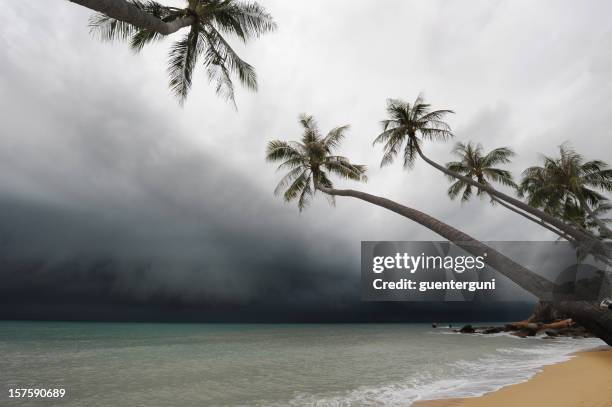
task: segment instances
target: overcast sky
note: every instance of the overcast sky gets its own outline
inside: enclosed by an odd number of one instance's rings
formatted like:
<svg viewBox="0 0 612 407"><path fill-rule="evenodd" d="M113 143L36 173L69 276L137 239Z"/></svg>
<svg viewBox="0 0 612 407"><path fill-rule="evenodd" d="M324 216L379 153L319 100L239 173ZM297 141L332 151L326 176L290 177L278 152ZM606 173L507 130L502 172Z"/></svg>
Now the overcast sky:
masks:
<svg viewBox="0 0 612 407"><path fill-rule="evenodd" d="M568 142L587 157L609 160L612 143L607 127L612 111L611 3L606 1L490 1L442 2L333 0L300 1L262 0L280 28L244 47L233 41L245 59L258 69L259 92L237 91L238 110L217 96L201 69L195 70L193 90L182 108L167 88L166 59L171 37L135 56L124 43L102 43L87 32L88 10L65 1L20 0L6 3L0 18L0 256L4 317L35 315L55 317L88 303L102 318L112 304L186 304L208 310L223 306L240 311L250 304L296 304L352 304L358 300L359 248L361 240L439 240L433 233L390 212L344 197L332 209L320 198L303 214L271 194L280 176L264 159L265 144L271 139L299 139L298 114L314 114L323 130L346 123L352 127L340 153L369 166L369 182L363 186L337 181L338 186L355 187L390 198L426 212L482 240L552 240L552 234L484 200L462 205L447 198L448 180L421 162L408 172L399 164L379 170L381 150L370 145L385 115L385 102L388 97L412 100L422 91L435 108L451 108L457 113L448 119L458 140L483 142L485 149L508 145L519 154L510 168L517 177L524 168L538 162L540 153L554 154L561 143ZM449 161L453 142L424 145L427 153L439 162Z"/></svg>

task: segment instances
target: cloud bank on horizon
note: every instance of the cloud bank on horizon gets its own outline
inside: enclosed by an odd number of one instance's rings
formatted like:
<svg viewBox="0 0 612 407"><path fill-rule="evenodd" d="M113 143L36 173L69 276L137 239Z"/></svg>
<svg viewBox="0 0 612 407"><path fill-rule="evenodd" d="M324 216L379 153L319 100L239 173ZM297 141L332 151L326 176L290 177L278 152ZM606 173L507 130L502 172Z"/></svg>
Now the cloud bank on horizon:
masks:
<svg viewBox="0 0 612 407"><path fill-rule="evenodd" d="M240 309L251 304L274 308L278 304L289 304L303 310L318 304L345 311L357 306L360 240L437 240L435 234L392 213L346 198L330 209L323 198L302 214L271 194L280 175L264 159L265 144L271 138L296 139L301 135L296 119L300 112L315 114L323 131L346 122L353 126L341 151L355 162L369 165L369 182L359 188L394 199L431 214L483 240L552 240L552 235L507 211L489 207L487 199L462 205L446 198L447 180L421 162L408 172L398 164L379 170L380 147L372 148L388 97L412 99L422 90L435 108L451 108L458 113L449 119L458 140L483 142L485 149L507 145L519 153L511 168L515 176L538 160L539 153L554 154L557 146L567 141L587 157L607 160L612 147L607 122L612 113L612 71L610 3L474 1L467 3L390 1L383 3L344 0L299 2L261 1L279 23L279 30L238 49L258 69L260 92L237 91L238 111L215 95L203 72L195 70L193 91L182 109L168 91L165 68L168 40L133 55L123 43L102 43L87 33L88 10L69 3L26 0L10 4L0 18L0 81L2 124L0 135L0 275L5 316L27 315L28 306L51 310L93 303L112 313L112 305L181 303L201 309ZM451 143L426 144L425 149L441 163L450 160Z"/></svg>

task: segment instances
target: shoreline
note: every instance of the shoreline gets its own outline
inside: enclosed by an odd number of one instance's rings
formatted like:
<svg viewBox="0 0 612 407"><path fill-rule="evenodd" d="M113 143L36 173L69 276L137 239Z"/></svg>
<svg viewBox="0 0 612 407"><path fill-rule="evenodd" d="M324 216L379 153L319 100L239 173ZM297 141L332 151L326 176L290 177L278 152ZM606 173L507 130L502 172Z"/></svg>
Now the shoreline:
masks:
<svg viewBox="0 0 612 407"><path fill-rule="evenodd" d="M550 365L544 366L543 370L524 382L506 386L496 391L490 392L478 397L416 401L411 407L485 407L489 406L504 407L513 407L517 405L534 406L554 405L556 407L573 407L581 405L592 407L607 407L612 406L612 349L608 347L601 347L590 350L578 352L566 361Z"/></svg>

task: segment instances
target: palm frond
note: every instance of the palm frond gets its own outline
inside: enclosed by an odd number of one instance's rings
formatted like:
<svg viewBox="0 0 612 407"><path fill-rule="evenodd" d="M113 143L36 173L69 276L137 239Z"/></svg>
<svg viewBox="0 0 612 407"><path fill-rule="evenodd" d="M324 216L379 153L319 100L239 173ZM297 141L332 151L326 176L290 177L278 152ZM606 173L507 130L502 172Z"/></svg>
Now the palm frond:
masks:
<svg viewBox="0 0 612 407"><path fill-rule="evenodd" d="M152 42L162 39L163 37L162 35L154 31L140 29L132 35L130 41L130 48L135 52L140 52L144 46Z"/></svg>
<svg viewBox="0 0 612 407"><path fill-rule="evenodd" d="M367 167L363 165L352 164L346 157L338 156L328 156L323 163L323 166L331 172L341 177L358 181L366 181L367 179L366 175Z"/></svg>
<svg viewBox="0 0 612 407"><path fill-rule="evenodd" d="M454 200L460 194L462 190L470 187L470 185L461 180L457 180L448 188L447 193L451 200Z"/></svg>
<svg viewBox="0 0 612 407"><path fill-rule="evenodd" d="M211 27L210 31L208 32L209 38L214 45L219 54L223 59L229 72L236 74L243 85L252 90L257 90L257 76L253 67L249 64L240 58L230 45L215 28Z"/></svg>
<svg viewBox="0 0 612 407"><path fill-rule="evenodd" d="M291 143L279 140L274 140L269 142L266 148L266 161L276 161L302 158L302 154L299 150L299 148L294 145L291 145Z"/></svg>
<svg viewBox="0 0 612 407"><path fill-rule="evenodd" d="M509 171L497 168L483 168L482 170L483 176L494 182L499 183L506 186L514 188L518 188L518 185L514 182L512 174Z"/></svg>
<svg viewBox="0 0 612 407"><path fill-rule="evenodd" d="M404 133L400 131L392 131L389 138L384 146L384 150L383 157L380 164L381 168L392 163L398 154L401 147L404 141L405 137Z"/></svg>
<svg viewBox="0 0 612 407"><path fill-rule="evenodd" d="M295 181L298 177L304 173L304 169L300 167L297 167L288 172L279 182L276 187L274 191L274 195L278 195L286 188Z"/></svg>
<svg viewBox="0 0 612 407"><path fill-rule="evenodd" d="M344 125L336 127L329 132L323 140L323 143L329 152L333 151L335 148L339 147L342 141L345 137L346 131L351 127L348 125Z"/></svg>
<svg viewBox="0 0 612 407"><path fill-rule="evenodd" d="M401 129L398 129L395 127L390 126L390 121L382 121L381 123L383 126L383 132L378 135L374 140L372 144L374 146L379 143L386 143L389 139L395 135L402 133Z"/></svg>
<svg viewBox="0 0 612 407"><path fill-rule="evenodd" d="M461 202L465 202L469 201L473 194L472 186L468 184L464 189L461 199ZM479 190L478 195L480 195L480 191Z"/></svg>
<svg viewBox="0 0 612 407"><path fill-rule="evenodd" d="M450 126L446 123L441 120L447 115L456 113L453 110L445 109L438 110L429 112L423 112L423 115L418 117L418 121L424 123L434 123L442 128L444 128L450 131Z"/></svg>
<svg viewBox="0 0 612 407"><path fill-rule="evenodd" d="M170 90L179 98L179 103L184 103L192 83L192 75L198 56L202 49L199 40L199 30L197 25L192 25L189 32L180 40L173 44L169 52L168 73L170 78L169 83Z"/></svg>
<svg viewBox="0 0 612 407"><path fill-rule="evenodd" d="M302 114L299 117L299 122L306 131L312 133L318 134L319 130L318 131L318 126L316 121L312 115Z"/></svg>
<svg viewBox="0 0 612 407"><path fill-rule="evenodd" d="M461 174L465 174L469 172L470 172L470 168L462 161L452 161L454 162L450 162L446 163L446 167L451 171L456 172Z"/></svg>
<svg viewBox="0 0 612 407"><path fill-rule="evenodd" d="M444 129L433 127L424 127L419 129L422 138L434 141L438 140L440 141L444 141L450 138L454 137L454 135L451 131Z"/></svg>
<svg viewBox="0 0 612 407"><path fill-rule="evenodd" d="M483 165L487 167L499 164L505 164L511 162L510 158L516 155L514 151L508 147L501 147L490 151L490 152L483 157Z"/></svg>
<svg viewBox="0 0 612 407"><path fill-rule="evenodd" d="M213 26L209 26L200 25L199 30L201 39L206 45L203 61L209 80L215 84L216 93L220 96L225 98L235 104L235 96L234 85L232 79L232 74L234 74L239 78L240 82L248 88L253 90L257 90L257 77L254 68L239 57L229 44Z"/></svg>
<svg viewBox="0 0 612 407"><path fill-rule="evenodd" d="M275 30L277 26L272 17L263 7L254 2L224 1L217 5L212 2L209 14L217 29L223 32L236 35L245 42L249 39Z"/></svg>
<svg viewBox="0 0 612 407"><path fill-rule="evenodd" d="M309 204L314 194L314 192L312 188L309 180L308 180L301 190L298 201L298 208L301 213Z"/></svg>
<svg viewBox="0 0 612 407"><path fill-rule="evenodd" d="M101 13L96 13L89 18L89 25L90 33L97 35L102 41L125 40L129 39L137 30L136 27L128 23L111 18Z"/></svg>
<svg viewBox="0 0 612 407"><path fill-rule="evenodd" d="M318 182L321 185L327 188L333 188L334 186L332 182L324 171L319 171ZM336 203L335 198L333 195L327 195L326 193L326 197L328 202L331 206L335 206Z"/></svg>
<svg viewBox="0 0 612 407"><path fill-rule="evenodd" d="M290 184L285 191L283 195L285 201L289 202L295 199L300 196L305 188L309 186L310 174L309 170L304 170L300 174L293 178Z"/></svg>
<svg viewBox="0 0 612 407"><path fill-rule="evenodd" d="M415 138L409 138L404 149L404 156L403 167L407 169L408 168L412 168L418 156L418 150L420 147L420 140Z"/></svg>
<svg viewBox="0 0 612 407"><path fill-rule="evenodd" d="M293 169L299 167L307 167L309 163L305 157L300 156L300 157L291 158L285 161L278 166L277 171L279 171L289 169Z"/></svg>

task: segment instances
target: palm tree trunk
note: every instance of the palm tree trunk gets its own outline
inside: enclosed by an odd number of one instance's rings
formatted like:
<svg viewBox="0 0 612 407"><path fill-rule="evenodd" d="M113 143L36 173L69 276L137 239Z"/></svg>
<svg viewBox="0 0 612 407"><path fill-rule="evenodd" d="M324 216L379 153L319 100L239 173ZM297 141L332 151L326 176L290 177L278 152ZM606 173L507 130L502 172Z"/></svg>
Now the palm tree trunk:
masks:
<svg viewBox="0 0 612 407"><path fill-rule="evenodd" d="M354 190L341 190L329 188L319 185L317 189L329 195L336 196L347 196L356 198L390 210L424 226L472 254L480 256L487 252L485 263L497 270L527 291L540 298L550 298L555 287L553 283L529 270L488 246L455 228L436 219L420 211L400 204L385 198Z"/></svg>
<svg viewBox="0 0 612 407"><path fill-rule="evenodd" d="M140 28L156 32L163 35L168 35L173 33L184 27L190 26L196 22L194 16L188 16L176 19L170 22L165 22L152 15L141 10L126 0L68 0L71 2L99 12L117 20L128 23Z"/></svg>
<svg viewBox="0 0 612 407"><path fill-rule="evenodd" d="M417 145L417 152L422 159L435 168L447 175L465 182L475 187L485 191L494 196L534 216L564 232L578 241L589 241L594 243L596 249L607 257L612 259L612 253L604 246L592 235L579 230L542 211L527 204L517 199L500 192L488 185L483 185L472 179L450 170L425 156Z"/></svg>
<svg viewBox="0 0 612 407"><path fill-rule="evenodd" d="M601 339L612 347L612 311L608 310L602 310L597 302L585 301L564 301L553 303L553 306L562 313L570 317L585 328L591 333Z"/></svg>
<svg viewBox="0 0 612 407"><path fill-rule="evenodd" d="M487 253L485 263L489 265L527 291L543 300L550 299L555 287L553 283L515 262L511 259L453 227L433 217L415 209L405 206L385 198L354 190L346 189L341 190L315 185L315 188L328 195L353 197L389 210L420 224L474 255L480 255ZM608 345L612 346L612 312L600 309L596 302L574 301L563 301L555 304L559 304L560 310L588 329L595 335L605 341Z"/></svg>
<svg viewBox="0 0 612 407"><path fill-rule="evenodd" d="M521 211L514 207L502 201L495 196L491 196L492 200L497 203L511 211L512 211L551 231L560 237L565 239L569 241L574 241L574 239L569 236L565 233L551 226L537 218L533 217L526 213Z"/></svg>

